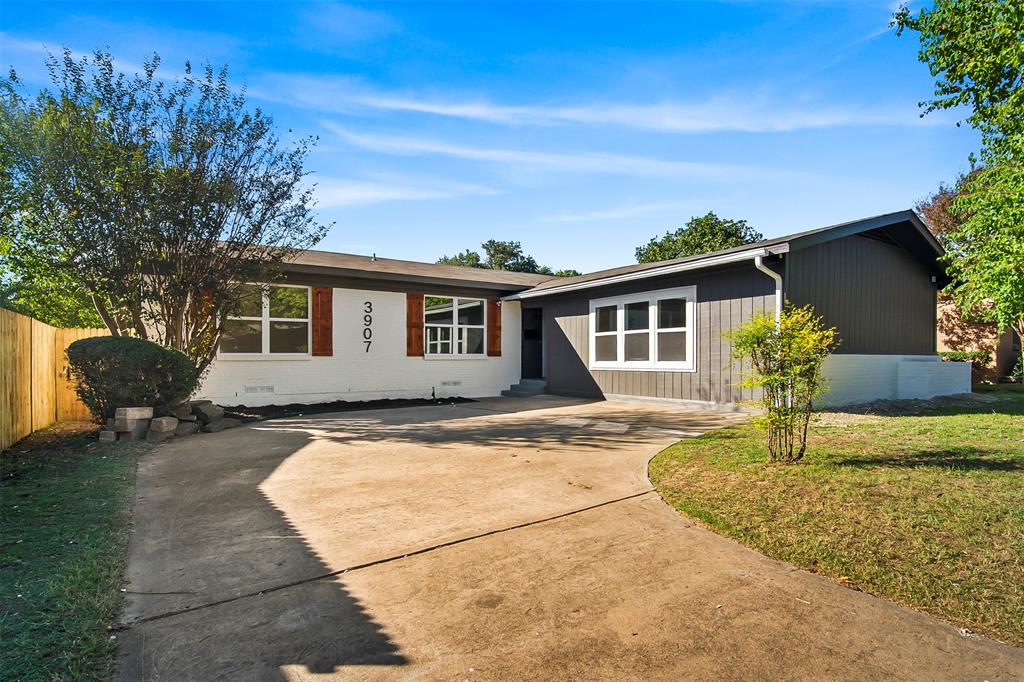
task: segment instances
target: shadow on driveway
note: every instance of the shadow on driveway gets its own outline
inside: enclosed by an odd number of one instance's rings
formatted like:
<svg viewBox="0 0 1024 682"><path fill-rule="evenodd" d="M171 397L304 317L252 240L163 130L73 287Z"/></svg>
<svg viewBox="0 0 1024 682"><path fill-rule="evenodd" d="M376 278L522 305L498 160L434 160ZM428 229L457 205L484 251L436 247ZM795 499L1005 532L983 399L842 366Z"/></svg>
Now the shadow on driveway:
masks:
<svg viewBox="0 0 1024 682"><path fill-rule="evenodd" d="M296 431L277 435L271 448L252 447L253 443L220 436L169 442L139 465L133 536L129 552L127 606L122 619L129 628L120 635L123 650L117 679L281 679L281 669L297 668L308 673L328 673L349 665L404 665L406 661L390 638L337 578L320 578L331 572L301 535L261 490L261 484L283 461L310 443L310 435Z"/></svg>

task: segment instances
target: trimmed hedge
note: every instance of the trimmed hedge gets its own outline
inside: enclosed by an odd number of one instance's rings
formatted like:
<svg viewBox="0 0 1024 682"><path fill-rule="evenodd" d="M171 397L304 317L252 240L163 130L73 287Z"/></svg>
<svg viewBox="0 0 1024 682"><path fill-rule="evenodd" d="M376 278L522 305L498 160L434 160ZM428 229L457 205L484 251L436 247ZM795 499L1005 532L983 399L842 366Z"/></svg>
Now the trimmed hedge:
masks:
<svg viewBox="0 0 1024 682"><path fill-rule="evenodd" d="M73 376L77 381L77 394L99 423L113 415L117 407L152 406L157 415L164 414L190 397L197 387L198 379L196 369L188 357L178 351L139 338L106 336L82 339L71 344L66 351Z"/></svg>
<svg viewBox="0 0 1024 682"><path fill-rule="evenodd" d="M982 365L986 364L990 361L991 357L989 352L984 350L976 351L945 351L937 353L946 361L956 361L971 362L977 365Z"/></svg>

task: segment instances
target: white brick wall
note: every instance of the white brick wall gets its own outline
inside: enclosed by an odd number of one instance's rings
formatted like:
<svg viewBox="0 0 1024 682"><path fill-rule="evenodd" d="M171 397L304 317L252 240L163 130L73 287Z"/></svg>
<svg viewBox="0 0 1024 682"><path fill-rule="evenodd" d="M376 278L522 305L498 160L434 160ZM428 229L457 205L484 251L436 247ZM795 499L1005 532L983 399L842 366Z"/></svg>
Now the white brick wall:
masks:
<svg viewBox="0 0 1024 682"><path fill-rule="evenodd" d="M502 356L477 359L427 359L406 357L406 296L402 293L347 289L333 289L333 356L290 359L256 356L247 358L221 357L215 361L197 396L224 405L258 405L394 398L429 398L433 387L438 397L460 396L475 397L494 396L520 380L521 315L519 302L502 302ZM366 301L373 302L372 344L368 353L363 342L363 308Z"/></svg>
<svg viewBox="0 0 1024 682"><path fill-rule="evenodd" d="M837 354L829 357L825 364L823 372L829 384L829 391L817 401L820 406L835 406L865 402L882 399L930 398L935 396L971 392L971 372L970 363L944 362L937 356L897 355L875 355Z"/></svg>

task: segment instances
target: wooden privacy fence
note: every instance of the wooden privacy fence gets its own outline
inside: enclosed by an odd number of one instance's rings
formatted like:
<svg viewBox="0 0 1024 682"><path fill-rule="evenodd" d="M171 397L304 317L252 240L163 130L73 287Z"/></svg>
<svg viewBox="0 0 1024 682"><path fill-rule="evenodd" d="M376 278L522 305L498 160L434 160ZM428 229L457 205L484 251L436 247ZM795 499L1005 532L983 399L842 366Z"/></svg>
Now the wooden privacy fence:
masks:
<svg viewBox="0 0 1024 682"><path fill-rule="evenodd" d="M90 413L77 397L73 383L68 380L65 351L69 344L79 339L110 334L106 329L65 329L55 328L32 318L0 308L0 451L35 431L58 421L90 419Z"/></svg>

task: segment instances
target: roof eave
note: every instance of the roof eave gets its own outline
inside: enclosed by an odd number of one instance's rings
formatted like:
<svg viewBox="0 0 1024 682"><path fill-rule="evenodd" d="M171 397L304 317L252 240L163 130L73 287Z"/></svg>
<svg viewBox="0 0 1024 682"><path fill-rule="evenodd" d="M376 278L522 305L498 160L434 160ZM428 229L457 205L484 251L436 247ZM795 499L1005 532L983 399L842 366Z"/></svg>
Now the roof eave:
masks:
<svg viewBox="0 0 1024 682"><path fill-rule="evenodd" d="M416 284L454 287L461 286L477 289L493 290L499 292L519 291L528 289L535 285L520 283L498 282L487 280L446 278L373 271L353 268L342 268L329 266L309 265L291 263L284 266L283 271L287 274L347 277L355 279L364 279L370 281L390 281L408 284Z"/></svg>
<svg viewBox="0 0 1024 682"><path fill-rule="evenodd" d="M727 254L722 254L675 263L640 271L611 276L583 282L573 283L538 290L534 288L528 289L505 297L505 300L524 300L610 285L640 280L672 274L750 260L757 256L765 256L789 252L790 244L786 242Z"/></svg>

